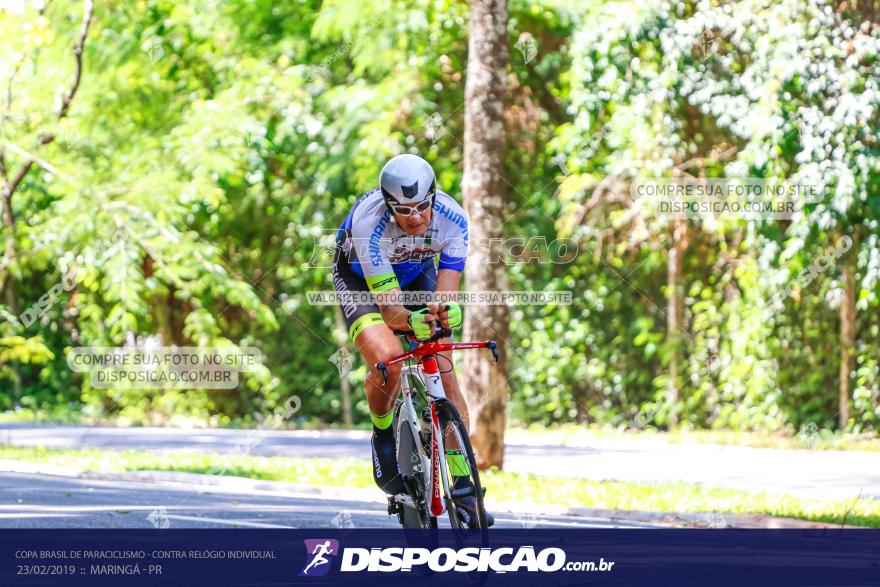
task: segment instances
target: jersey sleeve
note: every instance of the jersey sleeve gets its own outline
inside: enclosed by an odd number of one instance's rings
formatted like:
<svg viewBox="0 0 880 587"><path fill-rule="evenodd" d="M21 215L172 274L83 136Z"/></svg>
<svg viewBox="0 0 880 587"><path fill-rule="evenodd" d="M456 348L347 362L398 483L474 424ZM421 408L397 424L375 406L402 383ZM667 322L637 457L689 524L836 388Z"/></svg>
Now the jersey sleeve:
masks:
<svg viewBox="0 0 880 587"><path fill-rule="evenodd" d="M451 198L445 198L443 203L435 207L438 213L445 218L444 227L442 234L442 244L440 252L438 268L463 271L468 251L468 219L463 209Z"/></svg>
<svg viewBox="0 0 880 587"><path fill-rule="evenodd" d="M384 213L376 224L360 222L355 218L352 224L351 232L353 240L353 246L369 289L373 293L381 293L400 286L388 256L387 243L384 237L385 229L390 219L390 214Z"/></svg>
<svg viewBox="0 0 880 587"><path fill-rule="evenodd" d="M441 251L438 268L441 269L451 269L461 272L464 268L466 260L467 248L467 239L460 240L456 243L452 243Z"/></svg>

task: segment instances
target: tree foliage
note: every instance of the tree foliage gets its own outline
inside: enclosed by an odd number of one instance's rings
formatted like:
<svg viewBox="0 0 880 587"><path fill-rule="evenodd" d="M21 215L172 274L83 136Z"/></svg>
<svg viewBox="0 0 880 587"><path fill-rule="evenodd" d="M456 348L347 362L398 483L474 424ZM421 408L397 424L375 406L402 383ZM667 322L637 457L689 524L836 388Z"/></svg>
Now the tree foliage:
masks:
<svg viewBox="0 0 880 587"><path fill-rule="evenodd" d="M159 423L188 418L220 424L254 422L296 393L304 402L298 417L329 423L341 421L340 373L331 361L339 341L333 307L308 305L304 292L333 289L326 243L359 195L372 188L386 158L409 150L432 162L442 188L460 199L468 11L465 2L403 0L270 2L137 0L98 2L84 47L82 81L64 116L57 115L76 72L75 51L86 2L57 0L0 7L0 142L5 186L28 160L34 163L9 199L13 220L1 228L15 246L0 268L0 411L18 408ZM511 0L505 120L508 158L500 172L508 187L507 238L573 239L578 253L567 259L513 253L506 258L511 289L572 291L573 304L512 308L509 341L510 417L519 422L597 422L629 427L668 425L772 430L835 425L846 267L854 273L856 309L848 428L873 430L880 421L880 274L878 140L880 133L880 33L874 14L859 4L827 0L760 2ZM667 331L668 251L682 242L669 219L647 210L629 195L633 178L784 178L818 186L823 198L790 220L701 219L687 224L680 285L684 312L677 337ZM70 347L134 345L151 337L167 345L260 347L267 361L234 390L148 391L94 389L65 363ZM811 274L816 258L851 237L853 251ZM367 421L360 387L365 368L358 362L347 376L356 389L355 421ZM56 287L51 303L29 324L20 316Z"/></svg>

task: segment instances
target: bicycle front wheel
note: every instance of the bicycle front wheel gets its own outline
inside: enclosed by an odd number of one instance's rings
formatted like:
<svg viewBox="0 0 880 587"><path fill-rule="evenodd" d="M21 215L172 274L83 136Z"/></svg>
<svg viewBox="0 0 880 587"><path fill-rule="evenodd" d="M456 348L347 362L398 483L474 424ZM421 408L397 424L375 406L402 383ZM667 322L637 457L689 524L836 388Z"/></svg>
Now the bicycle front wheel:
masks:
<svg viewBox="0 0 880 587"><path fill-rule="evenodd" d="M393 425L396 432L397 444L397 455L399 471L407 493L414 504L400 503L399 520L402 526L409 529L422 528L428 529L436 527L436 518L430 515L426 501L424 474L422 470L418 450L421 440L414 433L408 422L400 417L400 411L403 407L403 402L398 401L395 410Z"/></svg>
<svg viewBox="0 0 880 587"><path fill-rule="evenodd" d="M458 488L455 487L455 477L452 472L463 472L455 471L447 459L446 466L446 481L445 486L448 490L446 497L446 507L452 529L469 529L468 520L471 515L461 507L462 502L473 497L474 512L476 519L476 529L481 530L485 538L488 527L484 502L484 491L481 485L474 452L467 431L455 406L450 401L442 401L437 404L439 423L448 440L455 439L468 465L467 482L458 482ZM442 455L445 460L448 455Z"/></svg>

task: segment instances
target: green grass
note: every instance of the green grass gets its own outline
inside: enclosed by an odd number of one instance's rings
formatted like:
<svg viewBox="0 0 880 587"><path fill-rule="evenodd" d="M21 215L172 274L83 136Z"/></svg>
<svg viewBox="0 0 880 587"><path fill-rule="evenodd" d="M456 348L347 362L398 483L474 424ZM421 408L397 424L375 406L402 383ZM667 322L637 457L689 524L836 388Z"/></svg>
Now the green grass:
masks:
<svg viewBox="0 0 880 587"><path fill-rule="evenodd" d="M483 472L483 482L492 500L556 504L562 506L645 511L726 513L741 514L753 513L840 524L880 527L880 500L837 501L809 500L788 496L674 483L657 484L576 479L497 471ZM157 470L220 474L311 485L365 488L374 488L369 462L363 460L310 458L266 457L243 455L186 453L160 454L137 451L68 450L0 446L0 459L13 459L106 473L145 470Z"/></svg>
<svg viewBox="0 0 880 587"><path fill-rule="evenodd" d="M871 432L859 434L838 432L826 429L805 430L800 433L786 432L741 432L729 430L690 430L682 428L666 432L650 427L638 430L599 425L558 424L552 426L534 424L530 425L514 425L507 429L506 434L512 440L557 445L583 445L597 439L651 439L663 442L687 444L710 444L733 445L758 448L829 450L880 451L880 435ZM72 408L63 407L51 412L26 409L0 412L0 423L47 423L96 425L95 421ZM318 421L298 422L296 428L306 430L371 430L368 422L349 428L336 423L329 424ZM175 425L200 427L212 425L202 418L178 418ZM132 421L102 416L101 425L132 426ZM253 428L254 422L234 421L224 427L240 429Z"/></svg>
<svg viewBox="0 0 880 587"><path fill-rule="evenodd" d="M857 434L836 432L827 429L807 430L799 434L784 433L744 432L725 430L697 430L677 429L667 432L654 429L630 430L605 426L564 424L555 426L532 425L527 427L511 427L506 432L508 438L551 444L584 444L593 439L652 439L664 442L688 444L710 444L733 445L760 448L829 450L880 451L880 438L874 433Z"/></svg>
<svg viewBox="0 0 880 587"><path fill-rule="evenodd" d="M51 411L43 410L35 410L28 408L21 408L0 412L0 423L46 423L69 424L79 424L82 420L82 414L76 409L63 406L60 406Z"/></svg>

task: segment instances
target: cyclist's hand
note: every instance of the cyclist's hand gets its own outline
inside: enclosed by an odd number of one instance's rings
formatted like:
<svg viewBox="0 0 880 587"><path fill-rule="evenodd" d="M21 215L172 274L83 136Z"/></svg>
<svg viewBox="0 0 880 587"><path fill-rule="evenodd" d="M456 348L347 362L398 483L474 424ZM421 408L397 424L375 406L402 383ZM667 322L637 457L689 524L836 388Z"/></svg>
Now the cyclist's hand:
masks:
<svg viewBox="0 0 880 587"><path fill-rule="evenodd" d="M410 313L407 319L409 325L412 330L415 337L420 340L426 340L430 339L434 331L434 323L436 316L431 312L429 308L424 308Z"/></svg>
<svg viewBox="0 0 880 587"><path fill-rule="evenodd" d="M444 305L440 305L435 308L429 305L429 308L436 313L444 329L452 331L460 328L462 324L462 311L461 307L458 303L449 301Z"/></svg>

